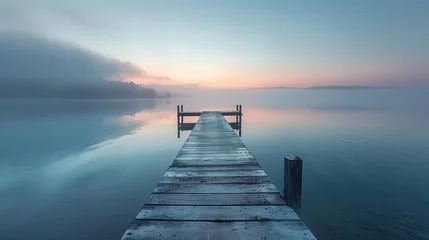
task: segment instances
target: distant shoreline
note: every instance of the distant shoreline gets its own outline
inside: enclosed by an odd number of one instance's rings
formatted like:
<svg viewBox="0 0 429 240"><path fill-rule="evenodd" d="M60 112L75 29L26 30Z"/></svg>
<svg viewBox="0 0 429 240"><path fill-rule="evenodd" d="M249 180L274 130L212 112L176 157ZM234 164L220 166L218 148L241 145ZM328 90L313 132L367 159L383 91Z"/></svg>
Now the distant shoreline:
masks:
<svg viewBox="0 0 429 240"><path fill-rule="evenodd" d="M266 89L270 90L281 89L289 89L308 90L359 90L378 89L394 89L401 88L403 87L387 86L321 86L305 87L301 88L297 87L284 87L278 86L280 87L275 87L255 88L250 88L246 90L262 90Z"/></svg>

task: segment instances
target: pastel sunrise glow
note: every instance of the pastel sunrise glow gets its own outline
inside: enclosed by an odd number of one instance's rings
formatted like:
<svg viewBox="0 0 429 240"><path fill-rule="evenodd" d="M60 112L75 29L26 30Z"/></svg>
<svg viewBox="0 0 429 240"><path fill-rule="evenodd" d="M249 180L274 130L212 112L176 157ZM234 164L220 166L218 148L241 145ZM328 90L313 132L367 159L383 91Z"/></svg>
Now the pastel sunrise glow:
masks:
<svg viewBox="0 0 429 240"><path fill-rule="evenodd" d="M358 1L331 0L327 1L250 1L244 0L224 1L111 1L60 1L54 0L32 1L17 1L8 0L0 2L0 30L4 32L24 32L71 44L105 56L128 62L139 70L105 77L139 84L160 85L179 85L192 84L204 87L225 88L271 87L278 86L303 87L326 85L346 85L395 86L428 84L429 68L429 31L427 26L429 5L427 1L366 0Z"/></svg>

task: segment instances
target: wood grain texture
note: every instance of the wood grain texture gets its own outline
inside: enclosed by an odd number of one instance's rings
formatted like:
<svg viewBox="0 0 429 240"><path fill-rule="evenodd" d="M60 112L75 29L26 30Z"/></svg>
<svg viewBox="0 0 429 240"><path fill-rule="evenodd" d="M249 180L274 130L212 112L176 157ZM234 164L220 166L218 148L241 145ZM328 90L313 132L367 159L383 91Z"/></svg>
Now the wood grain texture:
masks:
<svg viewBox="0 0 429 240"><path fill-rule="evenodd" d="M150 197L121 239L274 239L314 240L315 238L302 222L292 208L288 206L276 187L270 181L265 172L220 112L183 112L180 106L178 110L178 122L180 123L179 117L201 115L198 121L194 126L191 133L169 168L153 191ZM236 110L226 114L236 114L241 124L241 104Z"/></svg>
<svg viewBox="0 0 429 240"><path fill-rule="evenodd" d="M208 166L206 165L215 166L236 166L238 167L244 165L260 165L253 159L234 160L222 159L218 159L212 160L214 159L202 160L197 159L183 160L178 160L176 159L171 166L174 167L198 166Z"/></svg>
<svg viewBox="0 0 429 240"><path fill-rule="evenodd" d="M152 194L148 200L147 204L163 205L186 205L193 206L200 205L198 206L213 205L223 206L234 205L242 205L240 206L249 205L286 205L282 197L279 193L269 193L247 194L236 194L238 193L230 194L181 194Z"/></svg>
<svg viewBox="0 0 429 240"><path fill-rule="evenodd" d="M171 171L176 172L180 171L191 172L213 171L219 172L222 171L241 171L258 170L262 170L262 167L258 164L251 164L249 165L229 165L219 166L213 165L193 166L186 166L186 165L178 167L176 166L172 166L166 171Z"/></svg>
<svg viewBox="0 0 429 240"><path fill-rule="evenodd" d="M223 176L224 177L164 177L161 179L159 183L165 183L188 184L219 184L224 183L228 184L239 183L247 183L251 184L258 183L270 183L270 181L267 176L258 176L254 177L238 176L227 177Z"/></svg>
<svg viewBox="0 0 429 240"><path fill-rule="evenodd" d="M302 159L296 156L285 156L284 163L284 195L287 205L294 209L295 211L299 212L301 207L301 203L302 181Z"/></svg>
<svg viewBox="0 0 429 240"><path fill-rule="evenodd" d="M163 220L186 221L263 221L274 220L282 221L299 220L299 218L291 208L285 205L269 206L167 206L145 205L141 210L135 219L142 220Z"/></svg>
<svg viewBox="0 0 429 240"><path fill-rule="evenodd" d="M208 222L188 221L184 222L178 221L171 222L167 221L157 221L135 220L130 226L124 235L122 239L127 240L158 239L168 240L173 239L188 240L186 239L201 240L251 240L277 239L286 240L314 240L316 239L305 225L299 221L273 221L251 222Z"/></svg>
<svg viewBox="0 0 429 240"><path fill-rule="evenodd" d="M225 184L208 184L202 183L200 184L158 184L156 188L153 191L153 193L213 193L211 194L218 193L280 193L272 183L251 184L249 183Z"/></svg>
<svg viewBox="0 0 429 240"><path fill-rule="evenodd" d="M215 171L217 172L209 171L202 171L198 172L186 171L179 171L175 172L173 171L169 171L164 174L165 177L201 177L205 176L210 177L221 177L226 176L224 177L233 176L246 176L250 177L257 176L267 176L265 172L262 170L254 170L250 171Z"/></svg>

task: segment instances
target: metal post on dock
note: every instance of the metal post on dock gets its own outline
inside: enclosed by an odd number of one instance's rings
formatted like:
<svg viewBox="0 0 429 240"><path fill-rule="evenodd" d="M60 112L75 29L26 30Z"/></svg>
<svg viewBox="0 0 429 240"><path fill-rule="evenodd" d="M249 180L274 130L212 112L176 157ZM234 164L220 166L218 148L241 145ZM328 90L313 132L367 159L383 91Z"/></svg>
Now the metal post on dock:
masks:
<svg viewBox="0 0 429 240"><path fill-rule="evenodd" d="M299 215L301 207L302 180L302 159L297 156L285 156L284 161L284 199L287 205L291 207Z"/></svg>

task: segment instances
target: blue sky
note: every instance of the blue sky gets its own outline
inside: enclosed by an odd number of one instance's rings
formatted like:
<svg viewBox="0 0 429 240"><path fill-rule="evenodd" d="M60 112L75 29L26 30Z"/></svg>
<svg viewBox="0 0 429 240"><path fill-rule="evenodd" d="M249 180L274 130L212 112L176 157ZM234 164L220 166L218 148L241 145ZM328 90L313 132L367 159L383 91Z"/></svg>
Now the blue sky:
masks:
<svg viewBox="0 0 429 240"><path fill-rule="evenodd" d="M429 0L393 0L361 1L341 0L313 1L307 0L285 1L245 1L239 0L223 1L115 1L3 0L0 4L0 32L18 31L67 42L120 60L132 62L150 74L167 77L173 81L160 81L159 84L185 84L189 83L217 87L286 86L340 85L416 85L428 83L429 70ZM135 77L126 80L141 82L146 80Z"/></svg>

